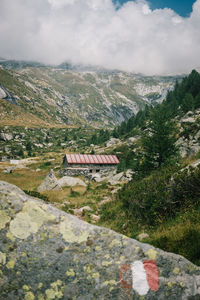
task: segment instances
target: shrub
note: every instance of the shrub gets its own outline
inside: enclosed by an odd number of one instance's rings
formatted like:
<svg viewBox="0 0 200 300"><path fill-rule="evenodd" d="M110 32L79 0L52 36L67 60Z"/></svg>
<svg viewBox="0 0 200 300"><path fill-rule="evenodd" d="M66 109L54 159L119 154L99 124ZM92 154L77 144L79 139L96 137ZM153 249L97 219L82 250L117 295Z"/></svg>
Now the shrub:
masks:
<svg viewBox="0 0 200 300"><path fill-rule="evenodd" d="M70 193L69 197L76 197L80 196L80 193L76 191L74 191L71 187L70 189Z"/></svg>
<svg viewBox="0 0 200 300"><path fill-rule="evenodd" d="M200 167L186 169L175 174L173 179L172 176L174 169L169 167L153 173L148 177L142 179L135 182L132 182L124 186L122 190L119 191L118 196L123 202L125 208L127 208L131 214L133 218L137 219L140 223L148 225L155 225L163 222L163 221L175 216L177 212L179 212L184 209L188 209L199 204L200 198Z"/></svg>
<svg viewBox="0 0 200 300"><path fill-rule="evenodd" d="M147 241L151 243L156 247L163 249L163 250L173 252L182 255L194 263L198 265L200 265L200 233L198 228L194 228L194 226L190 226L189 228L183 228L182 234L180 236L178 235L172 236L174 235L168 235L160 236L160 237L153 240Z"/></svg>
<svg viewBox="0 0 200 300"><path fill-rule="evenodd" d="M36 191L24 190L23 190L27 195L41 199L47 202L49 202L49 200L47 196L40 193Z"/></svg>
<svg viewBox="0 0 200 300"><path fill-rule="evenodd" d="M200 199L200 165L195 168L194 167L190 167L186 169L175 174L173 181L172 190L172 196L174 203L175 207L183 207L181 206L187 207L191 206L196 205L199 203Z"/></svg>

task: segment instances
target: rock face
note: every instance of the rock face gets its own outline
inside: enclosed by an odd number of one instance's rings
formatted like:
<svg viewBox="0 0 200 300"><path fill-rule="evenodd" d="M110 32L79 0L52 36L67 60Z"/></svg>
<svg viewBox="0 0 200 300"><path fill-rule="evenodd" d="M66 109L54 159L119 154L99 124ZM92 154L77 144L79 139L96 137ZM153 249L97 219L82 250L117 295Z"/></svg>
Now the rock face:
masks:
<svg viewBox="0 0 200 300"><path fill-rule="evenodd" d="M72 187L76 185L85 186L87 185L81 180L81 179L73 177L67 176L66 176L62 177L62 178L58 180L58 184L62 187L66 186L70 186Z"/></svg>
<svg viewBox="0 0 200 300"><path fill-rule="evenodd" d="M56 178L53 170L50 170L49 174L48 174L44 180L37 189L38 192L48 191L51 190L61 190L61 187L58 182L57 178Z"/></svg>
<svg viewBox="0 0 200 300"><path fill-rule="evenodd" d="M0 99L3 99L7 97L7 96L4 90L0 87Z"/></svg>
<svg viewBox="0 0 200 300"><path fill-rule="evenodd" d="M26 300L77 299L81 300L104 299L168 299L172 300L185 299L199 299L200 291L200 269L182 257L174 254L164 252L147 244L143 244L137 241L116 233L108 229L102 228L88 224L55 208L51 205L27 195L18 188L5 182L0 181L0 299L13 300Z"/></svg>

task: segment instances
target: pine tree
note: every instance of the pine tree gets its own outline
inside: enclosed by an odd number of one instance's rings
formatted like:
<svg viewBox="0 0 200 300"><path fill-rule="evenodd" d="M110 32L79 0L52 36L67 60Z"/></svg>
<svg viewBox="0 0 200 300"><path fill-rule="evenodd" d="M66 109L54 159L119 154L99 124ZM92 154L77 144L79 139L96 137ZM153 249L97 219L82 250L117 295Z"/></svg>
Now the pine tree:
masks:
<svg viewBox="0 0 200 300"><path fill-rule="evenodd" d="M184 113L185 111L185 113L189 111L190 110L194 110L195 105L195 101L191 93L187 93L184 98L182 104L182 109Z"/></svg>
<svg viewBox="0 0 200 300"><path fill-rule="evenodd" d="M168 120L168 116L162 105L158 105L152 112L150 121L148 125L148 129L142 138L142 143L144 154L143 167L145 170L152 169L159 167L164 163L171 157L175 155L177 151L175 144L176 138L175 139L174 126L172 121Z"/></svg>

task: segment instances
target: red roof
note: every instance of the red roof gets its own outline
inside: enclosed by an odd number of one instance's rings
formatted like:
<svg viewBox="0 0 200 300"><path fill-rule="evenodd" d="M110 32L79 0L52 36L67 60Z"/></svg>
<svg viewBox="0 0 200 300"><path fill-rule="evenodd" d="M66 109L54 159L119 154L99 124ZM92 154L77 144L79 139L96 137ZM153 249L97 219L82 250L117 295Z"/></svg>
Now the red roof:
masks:
<svg viewBox="0 0 200 300"><path fill-rule="evenodd" d="M114 155L95 155L77 154L66 154L66 159L69 165L70 164L119 164L119 162L118 158Z"/></svg>

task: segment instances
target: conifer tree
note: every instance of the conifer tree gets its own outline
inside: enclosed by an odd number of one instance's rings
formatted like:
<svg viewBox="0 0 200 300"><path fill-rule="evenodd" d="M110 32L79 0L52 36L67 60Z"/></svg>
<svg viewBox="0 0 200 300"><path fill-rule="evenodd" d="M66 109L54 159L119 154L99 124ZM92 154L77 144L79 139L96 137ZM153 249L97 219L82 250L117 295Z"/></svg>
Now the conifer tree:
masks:
<svg viewBox="0 0 200 300"><path fill-rule="evenodd" d="M176 139L174 131L174 124L169 120L166 112L162 106L158 105L152 112L150 121L148 125L148 129L142 138L142 143L144 154L143 167L145 170L152 169L159 167L164 163L171 157L175 155L177 151L175 144Z"/></svg>

